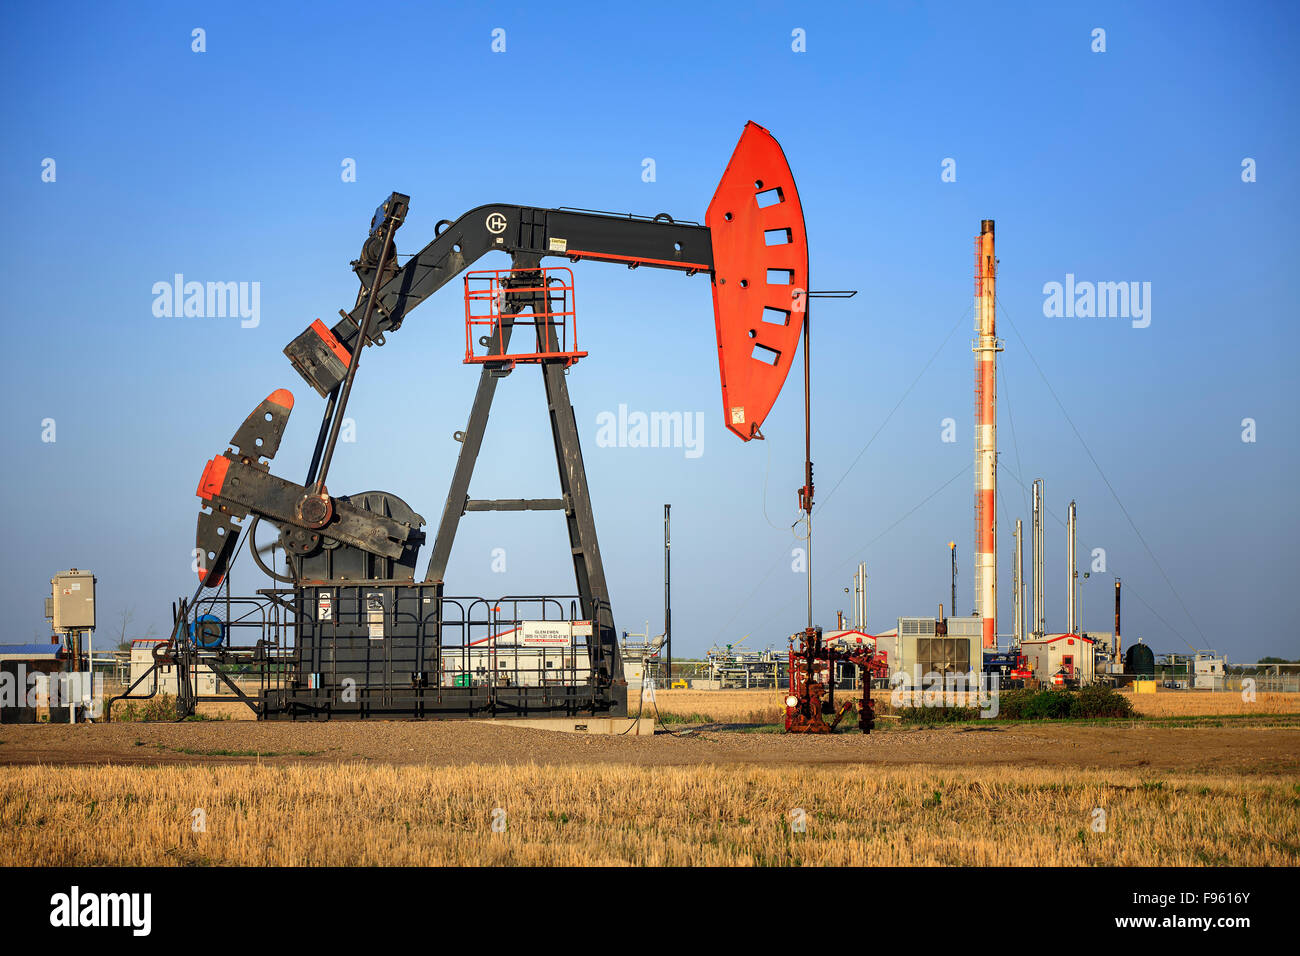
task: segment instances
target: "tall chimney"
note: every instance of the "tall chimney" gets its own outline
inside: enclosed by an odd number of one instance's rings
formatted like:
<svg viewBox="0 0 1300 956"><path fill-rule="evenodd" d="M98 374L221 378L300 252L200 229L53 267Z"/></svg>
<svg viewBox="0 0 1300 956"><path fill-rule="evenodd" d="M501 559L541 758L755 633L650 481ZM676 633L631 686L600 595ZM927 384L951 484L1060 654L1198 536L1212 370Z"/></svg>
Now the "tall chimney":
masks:
<svg viewBox="0 0 1300 956"><path fill-rule="evenodd" d="M1121 649L1120 645L1121 639L1120 619L1121 603L1121 579L1115 578L1115 600L1113 646L1113 662L1116 666L1121 664Z"/></svg>
<svg viewBox="0 0 1300 956"><path fill-rule="evenodd" d="M1044 571L1043 528L1043 510L1045 506L1044 484L1042 479L1035 479L1032 484L1033 493L1032 518L1032 576L1034 636L1040 638L1046 633L1045 620L1044 593L1043 575Z"/></svg>
<svg viewBox="0 0 1300 956"><path fill-rule="evenodd" d="M1077 634L1077 611L1076 592L1077 588L1076 551L1076 531L1077 515L1075 501L1071 500L1067 510L1067 623L1066 632L1070 634Z"/></svg>
<svg viewBox="0 0 1300 956"><path fill-rule="evenodd" d="M955 552L955 542L949 541L950 555L950 570L951 596L950 613L955 616L957 615L957 599L956 595L957 585L957 570Z"/></svg>
<svg viewBox="0 0 1300 956"><path fill-rule="evenodd" d="M975 568L974 572L976 613L981 617L984 648L997 648L997 556L996 533L997 450L996 433L996 354L999 350L995 326L995 290L997 261L995 256L993 220L981 220L981 234L975 239L975 318L977 339L973 349L976 358L975 381Z"/></svg>

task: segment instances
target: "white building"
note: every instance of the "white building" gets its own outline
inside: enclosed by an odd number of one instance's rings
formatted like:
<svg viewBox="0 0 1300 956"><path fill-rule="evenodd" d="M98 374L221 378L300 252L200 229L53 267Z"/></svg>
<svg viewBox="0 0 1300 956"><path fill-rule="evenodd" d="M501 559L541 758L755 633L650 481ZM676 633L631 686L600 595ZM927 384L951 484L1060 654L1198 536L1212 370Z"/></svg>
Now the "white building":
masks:
<svg viewBox="0 0 1300 956"><path fill-rule="evenodd" d="M891 681L902 673L904 688L920 687L928 674L956 675L983 674L982 618L974 617L949 617L946 621L946 634L940 634L940 622L935 618L908 617L898 619L898 629L877 635L877 647L886 652Z"/></svg>
<svg viewBox="0 0 1300 956"><path fill-rule="evenodd" d="M1223 690L1225 686L1226 668L1226 662L1221 658L1198 653L1194 662L1194 689Z"/></svg>
<svg viewBox="0 0 1300 956"><path fill-rule="evenodd" d="M165 638L151 639L137 639L132 641L130 656L130 683L133 684L147 673L154 661L154 649L165 642ZM178 696L178 668L174 665L167 665L160 668L132 692L133 698L149 694L157 680L156 693ZM217 695L219 687L225 687L208 666L200 665L197 669L197 682L196 691L199 696Z"/></svg>
<svg viewBox="0 0 1300 956"><path fill-rule="evenodd" d="M1068 680L1077 681L1081 684L1091 683L1095 678L1094 640L1090 637L1073 634L1049 634L1040 639L1024 640L1021 645L1021 651L1029 661L1035 679L1050 684L1058 674Z"/></svg>
<svg viewBox="0 0 1300 956"><path fill-rule="evenodd" d="M477 686L491 684L502 686L532 686L582 684L591 678L589 647L592 637L592 624L585 621L525 621L518 627L472 642L464 648L443 647L441 657L442 667L441 686Z"/></svg>

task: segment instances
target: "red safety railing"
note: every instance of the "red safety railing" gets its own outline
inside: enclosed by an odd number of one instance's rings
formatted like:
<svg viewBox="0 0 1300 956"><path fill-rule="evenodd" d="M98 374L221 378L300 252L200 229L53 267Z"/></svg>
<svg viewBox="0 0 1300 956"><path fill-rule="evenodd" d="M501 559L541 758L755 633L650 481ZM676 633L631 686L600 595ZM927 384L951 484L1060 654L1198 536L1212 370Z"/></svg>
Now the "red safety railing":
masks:
<svg viewBox="0 0 1300 956"><path fill-rule="evenodd" d="M494 363L513 364L561 360L567 367L589 353L578 350L573 273L568 267L550 267L538 269L501 269L470 272L465 277L466 339L465 363ZM503 320L512 328L505 350L499 344ZM509 350L525 343L533 346L532 350ZM508 300L522 311L506 311Z"/></svg>

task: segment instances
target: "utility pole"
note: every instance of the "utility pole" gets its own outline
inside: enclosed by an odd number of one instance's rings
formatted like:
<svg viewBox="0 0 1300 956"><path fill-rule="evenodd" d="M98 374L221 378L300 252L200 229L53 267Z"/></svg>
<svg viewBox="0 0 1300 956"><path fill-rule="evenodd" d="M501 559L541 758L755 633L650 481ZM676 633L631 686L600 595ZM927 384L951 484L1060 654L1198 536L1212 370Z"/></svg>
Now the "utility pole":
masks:
<svg viewBox="0 0 1300 956"><path fill-rule="evenodd" d="M825 290L802 292L803 318L802 340L804 365L805 482L798 492L798 499L806 534L807 618L807 627L810 632L814 628L812 561L812 514L814 503L813 464L811 460L811 388L810 365L810 319L812 298L850 298L857 294L857 290Z"/></svg>
<svg viewBox="0 0 1300 956"><path fill-rule="evenodd" d="M803 325L804 392L805 418L805 482L798 495L800 507L804 514L806 537L807 617L807 627L810 632L813 628L812 535L812 513L814 500L813 467L811 456L810 369L810 304L806 297Z"/></svg>
<svg viewBox="0 0 1300 956"><path fill-rule="evenodd" d="M666 658L666 686L671 687L672 678L671 631L670 553L670 505L666 503L664 507L664 619L665 648Z"/></svg>

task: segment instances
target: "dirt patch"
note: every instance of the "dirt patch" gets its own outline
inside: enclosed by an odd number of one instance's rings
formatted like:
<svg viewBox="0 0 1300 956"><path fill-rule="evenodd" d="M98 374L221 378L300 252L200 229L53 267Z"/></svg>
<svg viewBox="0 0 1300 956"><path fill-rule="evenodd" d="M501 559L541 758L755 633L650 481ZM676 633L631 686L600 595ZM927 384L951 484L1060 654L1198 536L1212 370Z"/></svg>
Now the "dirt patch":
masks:
<svg viewBox="0 0 1300 956"><path fill-rule="evenodd" d="M467 722L376 722L288 723L210 722L158 724L20 725L0 726L0 765L134 765L234 763L307 764L365 762L394 765L539 764L602 764L655 766L724 765L833 765L837 764L979 766L1006 764L1025 766L1279 773L1300 773L1300 728L1166 727L1141 725L1006 725L975 732L966 727L884 731L865 736L853 732L826 737L707 730L678 738L662 733L649 737L589 736Z"/></svg>

